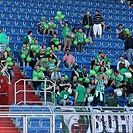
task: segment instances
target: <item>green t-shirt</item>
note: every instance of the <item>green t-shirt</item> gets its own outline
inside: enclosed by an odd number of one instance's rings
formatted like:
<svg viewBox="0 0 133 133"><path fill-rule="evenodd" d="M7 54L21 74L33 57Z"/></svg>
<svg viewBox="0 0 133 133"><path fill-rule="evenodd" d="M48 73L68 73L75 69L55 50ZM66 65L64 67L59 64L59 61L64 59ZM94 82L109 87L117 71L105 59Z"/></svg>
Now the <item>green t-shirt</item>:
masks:
<svg viewBox="0 0 133 133"><path fill-rule="evenodd" d="M71 30L69 27L63 26L62 29L63 38L70 38Z"/></svg>
<svg viewBox="0 0 133 133"><path fill-rule="evenodd" d="M117 77L116 75L115 81L116 79L116 87L119 87L121 82L122 80L123 82L123 77L120 73Z"/></svg>
<svg viewBox="0 0 133 133"><path fill-rule="evenodd" d="M48 62L47 64L47 68L51 70L54 70L55 66L55 63L51 62L52 63Z"/></svg>
<svg viewBox="0 0 133 133"><path fill-rule="evenodd" d="M76 93L77 91L78 95L76 102L84 102L85 95L87 94L86 88L83 86L81 85L76 88Z"/></svg>
<svg viewBox="0 0 133 133"><path fill-rule="evenodd" d="M1 32L3 33L0 33L0 44L9 44L9 41L5 33Z"/></svg>
<svg viewBox="0 0 133 133"><path fill-rule="evenodd" d="M133 84L133 75L130 79L129 77L129 80L130 84Z"/></svg>
<svg viewBox="0 0 133 133"><path fill-rule="evenodd" d="M65 100L69 98L69 92L67 92L63 90L62 92L61 90L60 96L60 100L63 98Z"/></svg>
<svg viewBox="0 0 133 133"><path fill-rule="evenodd" d="M118 100L115 98L111 98L107 101L107 105L110 106L117 106L118 104Z"/></svg>

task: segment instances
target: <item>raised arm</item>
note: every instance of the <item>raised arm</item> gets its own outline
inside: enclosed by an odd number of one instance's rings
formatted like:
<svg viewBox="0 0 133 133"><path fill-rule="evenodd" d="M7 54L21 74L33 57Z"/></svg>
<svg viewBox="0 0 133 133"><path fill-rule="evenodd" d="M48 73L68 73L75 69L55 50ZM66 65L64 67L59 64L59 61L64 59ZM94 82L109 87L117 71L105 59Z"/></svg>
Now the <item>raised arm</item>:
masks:
<svg viewBox="0 0 133 133"><path fill-rule="evenodd" d="M62 20L63 19L60 19L60 23L61 27L63 27Z"/></svg>

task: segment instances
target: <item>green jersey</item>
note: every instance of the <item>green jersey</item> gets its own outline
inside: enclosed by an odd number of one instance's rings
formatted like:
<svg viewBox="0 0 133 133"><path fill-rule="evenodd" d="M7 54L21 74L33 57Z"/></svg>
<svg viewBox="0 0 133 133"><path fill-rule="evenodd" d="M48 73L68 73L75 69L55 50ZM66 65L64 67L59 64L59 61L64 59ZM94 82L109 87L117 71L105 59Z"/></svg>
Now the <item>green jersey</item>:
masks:
<svg viewBox="0 0 133 133"><path fill-rule="evenodd" d="M71 30L69 27L63 26L62 29L63 38L70 38Z"/></svg>
<svg viewBox="0 0 133 133"><path fill-rule="evenodd" d="M76 102L84 102L85 95L87 94L86 88L83 86L81 85L76 88L76 93L77 91L78 95Z"/></svg>
<svg viewBox="0 0 133 133"><path fill-rule="evenodd" d="M123 82L123 77L120 73L117 77L116 75L115 81L116 79L116 87L119 87L121 83L122 80Z"/></svg>
<svg viewBox="0 0 133 133"><path fill-rule="evenodd" d="M63 90L62 92L61 90L60 97L60 101L63 97L64 100L67 100L69 97L69 92L67 92Z"/></svg>
<svg viewBox="0 0 133 133"><path fill-rule="evenodd" d="M105 84L106 82L103 78L102 80L98 80L96 87L96 91L99 92L104 93L105 89Z"/></svg>
<svg viewBox="0 0 133 133"><path fill-rule="evenodd" d="M2 76L2 72L0 70L0 76Z"/></svg>
<svg viewBox="0 0 133 133"><path fill-rule="evenodd" d="M77 39L79 43L84 43L84 41L86 38L86 37L85 33L81 32L83 33L78 33L77 35Z"/></svg>

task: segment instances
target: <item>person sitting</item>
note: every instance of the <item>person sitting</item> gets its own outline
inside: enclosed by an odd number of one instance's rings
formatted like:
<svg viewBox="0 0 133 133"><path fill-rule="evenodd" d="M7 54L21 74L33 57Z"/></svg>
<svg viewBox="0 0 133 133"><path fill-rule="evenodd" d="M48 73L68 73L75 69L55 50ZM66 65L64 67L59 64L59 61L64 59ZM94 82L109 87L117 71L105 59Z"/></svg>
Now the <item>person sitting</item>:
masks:
<svg viewBox="0 0 133 133"><path fill-rule="evenodd" d="M67 48L66 53L63 57L64 62L66 67L70 68L70 69L78 64L75 63L75 60L74 56L70 54L70 50L68 49Z"/></svg>
<svg viewBox="0 0 133 133"><path fill-rule="evenodd" d="M68 86L64 86L64 90L61 91L60 95L60 99L59 104L64 106L68 105L72 106L73 105L73 101L69 100L69 95L70 95L68 91Z"/></svg>
<svg viewBox="0 0 133 133"><path fill-rule="evenodd" d="M48 23L50 35L58 34L58 30L55 30L56 26L54 25L56 25L53 20L53 18L51 18L49 23Z"/></svg>
<svg viewBox="0 0 133 133"><path fill-rule="evenodd" d="M116 30L116 38L120 39L125 40L127 36L126 33L126 31L124 29L123 31L122 24L119 24L118 28Z"/></svg>
<svg viewBox="0 0 133 133"><path fill-rule="evenodd" d="M51 33L49 31L49 29L44 28L44 26L46 23L46 18L44 17L42 17L42 21L37 23L38 27L38 32L43 35Z"/></svg>
<svg viewBox="0 0 133 133"><path fill-rule="evenodd" d="M127 69L130 65L129 61L125 59L124 58L121 54L120 59L120 61L118 61L117 66L117 68L118 72L121 68L121 64L124 64Z"/></svg>
<svg viewBox="0 0 133 133"><path fill-rule="evenodd" d="M27 63L26 59L30 54L29 50L27 48L27 44L23 43L23 45L21 49L19 51L19 55L21 59L21 55L24 54L25 56L25 58L22 58L23 68L27 65Z"/></svg>
<svg viewBox="0 0 133 133"><path fill-rule="evenodd" d="M24 37L24 43L30 45L31 44L33 39L32 35L32 31L31 30L29 31L28 32L27 36Z"/></svg>
<svg viewBox="0 0 133 133"><path fill-rule="evenodd" d="M56 34L53 34L53 36L50 40L51 49L54 51L56 47L57 49L58 50L54 52L61 51L61 44L60 46L61 43L59 39L59 37L58 39Z"/></svg>
<svg viewBox="0 0 133 133"><path fill-rule="evenodd" d="M82 52L82 47L83 47L85 43L86 35L83 31L81 27L78 29L78 32L76 37L78 42L78 44L77 51L80 52Z"/></svg>

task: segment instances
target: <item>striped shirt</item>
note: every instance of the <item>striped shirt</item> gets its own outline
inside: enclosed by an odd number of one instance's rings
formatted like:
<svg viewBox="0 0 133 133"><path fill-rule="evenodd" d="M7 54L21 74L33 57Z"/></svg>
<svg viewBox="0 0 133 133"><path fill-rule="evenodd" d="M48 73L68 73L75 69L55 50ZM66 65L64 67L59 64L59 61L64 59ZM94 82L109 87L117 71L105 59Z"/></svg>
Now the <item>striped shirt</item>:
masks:
<svg viewBox="0 0 133 133"><path fill-rule="evenodd" d="M100 24L103 20L103 19L102 15L98 14L94 16L93 21L94 24Z"/></svg>

